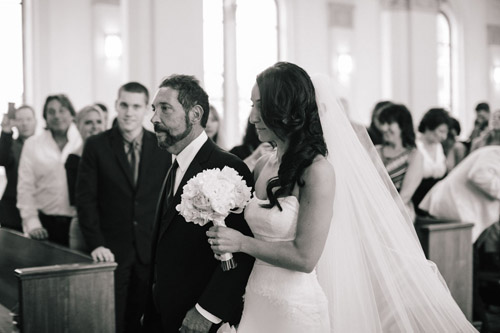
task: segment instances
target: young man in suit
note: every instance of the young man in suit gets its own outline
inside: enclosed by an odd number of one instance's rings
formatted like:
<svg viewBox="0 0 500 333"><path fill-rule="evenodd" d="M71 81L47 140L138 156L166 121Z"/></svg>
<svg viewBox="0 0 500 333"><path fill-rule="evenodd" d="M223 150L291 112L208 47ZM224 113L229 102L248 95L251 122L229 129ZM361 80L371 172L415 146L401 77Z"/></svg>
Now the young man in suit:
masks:
<svg viewBox="0 0 500 333"><path fill-rule="evenodd" d="M254 185L247 166L237 157L224 151L208 138L204 130L209 114L208 96L193 76L173 75L161 83L153 102L154 115L152 119L157 137L159 146L172 154L174 159L173 166L166 179L158 205L154 228L152 253L153 261L150 286L151 295L148 299L144 320L143 332L214 332L220 322L229 322L233 324L239 322L242 310L242 296L255 259L243 253L234 254L238 267L229 271L222 271L220 262L216 260L208 242L206 232L212 224L201 226L187 222L174 208L180 203L183 186L193 177L203 170L228 166L234 168L245 180L250 187ZM226 224L246 234L251 234L242 214L230 214L226 220Z"/></svg>
<svg viewBox="0 0 500 333"><path fill-rule="evenodd" d="M116 261L118 266L115 272L115 303L117 332L137 332L140 328L140 318L143 313L147 288L151 249L151 238L156 206L162 183L171 162L171 155L158 147L154 133L145 130L142 125L147 108L149 97L147 89L139 83L131 82L124 85L119 89L116 103L117 119L117 126L109 130L88 139L85 145L80 163L76 189L76 198L80 225L94 261Z"/></svg>

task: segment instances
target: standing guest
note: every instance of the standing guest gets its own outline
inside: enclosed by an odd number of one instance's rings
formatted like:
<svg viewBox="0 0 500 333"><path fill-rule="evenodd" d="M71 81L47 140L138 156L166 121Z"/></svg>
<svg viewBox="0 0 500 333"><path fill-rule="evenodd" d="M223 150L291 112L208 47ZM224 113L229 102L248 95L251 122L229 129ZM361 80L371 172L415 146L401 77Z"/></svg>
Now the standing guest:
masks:
<svg viewBox="0 0 500 333"><path fill-rule="evenodd" d="M271 152L274 148L273 144L269 142L263 142L261 143L258 137L255 125L248 121L246 130L244 138L242 144L234 147L230 150L230 153L234 154L244 161L252 172L259 158L264 155Z"/></svg>
<svg viewBox="0 0 500 333"><path fill-rule="evenodd" d="M172 154L174 161L159 201L154 231L152 252L154 257L151 275L151 292L144 317L144 332L215 332L221 320L234 324L239 322L243 305L243 293L253 262L250 256L243 254L235 254L237 267L229 271L222 271L220 262L215 259L207 240L206 232L212 224L201 226L187 222L174 208L180 203L183 186L195 175L207 169L230 167L234 169L244 178L248 185L252 186L251 174L245 164L235 156L224 151L210 140L204 130L207 123L209 109L208 96L193 76L173 75L162 81L153 101L153 122L158 141L158 145ZM242 214L230 214L226 219L225 223L247 235L251 234Z"/></svg>
<svg viewBox="0 0 500 333"><path fill-rule="evenodd" d="M24 233L35 239L46 239L65 246L69 245L69 228L71 219L76 215L75 208L70 206L66 175L64 164L69 154L81 145L82 141L74 122L75 111L67 96L63 94L47 96L43 110L43 114L47 127L45 131L39 135L30 137L25 143L20 159L17 192L17 205L21 214Z"/></svg>
<svg viewBox="0 0 500 333"><path fill-rule="evenodd" d="M480 102L482 103L478 103L475 109L476 114L476 118L474 122L474 126L468 141L471 145L476 138L480 137L483 132L487 130L489 122L490 114L490 108L489 104L485 102Z"/></svg>
<svg viewBox="0 0 500 333"><path fill-rule="evenodd" d="M447 171L451 171L458 163L464 159L467 154L467 149L466 145L462 142L458 140L461 130L460 124L456 118L450 117L450 125L448 135L446 140L442 142L444 152L446 156Z"/></svg>
<svg viewBox="0 0 500 333"><path fill-rule="evenodd" d="M205 131L210 139L216 143L219 143L220 139L219 134L221 121L219 113L213 105L208 106L210 110L209 112L209 116L206 124Z"/></svg>
<svg viewBox="0 0 500 333"><path fill-rule="evenodd" d="M471 145L470 152L471 152L483 146L490 144L491 140L492 140L499 134L496 132L500 132L500 109L491 114L488 125L488 129L481 134L480 136L473 140Z"/></svg>
<svg viewBox="0 0 500 333"><path fill-rule="evenodd" d="M388 101L379 101L374 107L372 111L372 112L371 122L369 128L367 129L368 133L368 134L374 145L378 145L383 143L382 132L381 134L380 128L380 124L378 118L378 116L380 112L383 107L390 104L392 102Z"/></svg>
<svg viewBox="0 0 500 333"><path fill-rule="evenodd" d="M19 211L16 206L16 190L18 179L18 169L21 152L25 141L35 133L36 125L36 120L35 113L32 107L24 105L15 110L15 118L11 120L7 114L5 114L1 124L2 132L0 138L0 165L5 168L7 179L7 184L0 202L0 226L11 228L22 232L22 221ZM17 127L18 135L17 139L13 140L13 127Z"/></svg>
<svg viewBox="0 0 500 333"><path fill-rule="evenodd" d="M383 144L376 146L377 151L383 162L393 183L400 195L408 211L413 220L415 213L411 199L422 180L423 156L416 148L415 135L411 113L403 104L390 104L382 108L379 114L380 129L383 136Z"/></svg>
<svg viewBox="0 0 500 333"><path fill-rule="evenodd" d="M95 105L87 106L77 113L76 118L76 124L84 143L90 136L100 133L104 130L105 118L101 108L96 103ZM71 205L76 207L75 192L76 181L78 172L78 166L80 161L83 148L83 143L76 151L68 155L65 165L67 177L70 202ZM88 252L88 249L83 238L79 225L77 215L72 220L70 225L69 244L70 248L84 252Z"/></svg>
<svg viewBox="0 0 500 333"><path fill-rule="evenodd" d="M423 157L423 179L415 192L412 199L417 215L427 215L422 211L418 207L421 201L434 184L444 177L447 171L446 158L443 149L442 142L448 137L449 123L449 115L443 108L434 108L425 113L419 125L418 130L421 134L420 138L416 142L418 149Z"/></svg>
<svg viewBox="0 0 500 333"><path fill-rule="evenodd" d="M84 147L78 171L76 190L79 223L87 245L94 260L107 262L114 261L118 264L115 274L115 294L116 324L117 332L135 332L139 330L147 289L147 281L150 263L151 235L156 205L163 179L170 164L170 155L158 148L154 134L144 129L142 125L149 99L149 92L141 83L130 82L120 87L115 105L117 113L117 126L97 135L88 138Z"/></svg>

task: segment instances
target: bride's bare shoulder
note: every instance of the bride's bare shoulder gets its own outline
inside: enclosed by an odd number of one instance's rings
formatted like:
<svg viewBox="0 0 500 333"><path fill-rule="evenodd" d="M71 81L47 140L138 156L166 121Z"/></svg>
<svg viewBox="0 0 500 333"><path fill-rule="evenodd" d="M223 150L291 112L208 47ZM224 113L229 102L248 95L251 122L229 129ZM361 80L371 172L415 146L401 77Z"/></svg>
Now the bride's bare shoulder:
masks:
<svg viewBox="0 0 500 333"><path fill-rule="evenodd" d="M329 184L333 185L335 180L335 173L333 165L329 162L325 156L319 155L314 158L314 159L311 165L305 170L304 175L304 179L307 184L307 180L313 184L323 184L327 185Z"/></svg>

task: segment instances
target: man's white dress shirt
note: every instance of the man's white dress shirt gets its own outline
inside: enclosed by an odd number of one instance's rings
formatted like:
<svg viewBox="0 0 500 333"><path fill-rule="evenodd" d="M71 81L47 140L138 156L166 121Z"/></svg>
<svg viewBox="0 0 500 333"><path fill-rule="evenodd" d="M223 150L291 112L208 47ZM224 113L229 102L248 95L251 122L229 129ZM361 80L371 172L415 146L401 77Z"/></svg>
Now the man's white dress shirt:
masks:
<svg viewBox="0 0 500 333"><path fill-rule="evenodd" d="M70 206L65 166L67 156L81 146L82 140L76 126L72 123L67 132L68 141L61 152L49 129L40 134L29 138L25 142L21 155L18 174L17 197L17 204L22 218L23 230L26 234L35 229L42 227L38 214L38 210L47 215L67 216L71 217L76 215L75 207Z"/></svg>

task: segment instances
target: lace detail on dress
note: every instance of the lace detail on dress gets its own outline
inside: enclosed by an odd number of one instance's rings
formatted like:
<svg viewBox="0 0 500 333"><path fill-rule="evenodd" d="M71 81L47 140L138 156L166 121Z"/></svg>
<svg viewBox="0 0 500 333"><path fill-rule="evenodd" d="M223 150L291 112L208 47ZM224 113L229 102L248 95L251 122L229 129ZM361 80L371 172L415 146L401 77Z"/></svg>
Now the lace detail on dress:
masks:
<svg viewBox="0 0 500 333"><path fill-rule="evenodd" d="M319 328L328 319L327 300L317 280L316 272L306 273L290 270L274 266L259 260L256 260L246 288L245 303L243 317L254 322L273 318L278 323L275 328L285 329L279 324L295 325L299 332L301 328L314 332L325 331ZM299 200L293 196L278 198L283 209L282 212L276 207L269 209L260 206L265 201L254 197L248 205L245 211L245 217L253 233L255 238L270 241L283 241L295 239L299 207Z"/></svg>

